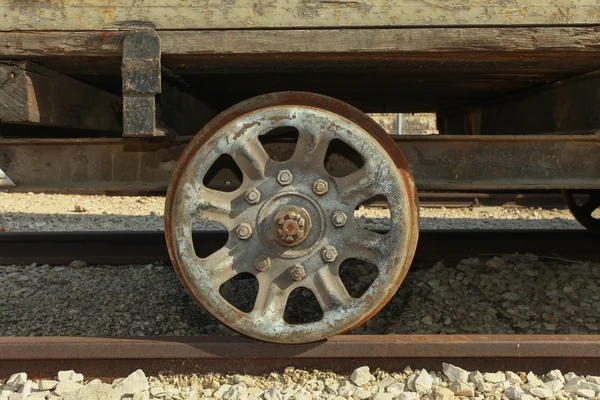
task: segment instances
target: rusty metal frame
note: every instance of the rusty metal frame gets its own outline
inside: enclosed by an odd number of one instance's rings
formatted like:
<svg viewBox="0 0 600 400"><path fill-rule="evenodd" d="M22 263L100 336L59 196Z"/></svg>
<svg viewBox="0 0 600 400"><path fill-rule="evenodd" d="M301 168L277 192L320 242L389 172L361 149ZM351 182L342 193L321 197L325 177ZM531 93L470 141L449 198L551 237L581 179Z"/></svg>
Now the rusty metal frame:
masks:
<svg viewBox="0 0 600 400"><path fill-rule="evenodd" d="M418 189L423 190L573 189L600 189L600 137L575 135L523 136L456 136L432 135L396 137L395 142L408 161ZM190 138L174 140L149 141L136 139L0 139L0 167L16 185L2 190L27 192L45 191L94 193L105 192L131 194L138 193L165 193L173 168ZM236 177L228 176L217 176L218 184L225 184Z"/></svg>

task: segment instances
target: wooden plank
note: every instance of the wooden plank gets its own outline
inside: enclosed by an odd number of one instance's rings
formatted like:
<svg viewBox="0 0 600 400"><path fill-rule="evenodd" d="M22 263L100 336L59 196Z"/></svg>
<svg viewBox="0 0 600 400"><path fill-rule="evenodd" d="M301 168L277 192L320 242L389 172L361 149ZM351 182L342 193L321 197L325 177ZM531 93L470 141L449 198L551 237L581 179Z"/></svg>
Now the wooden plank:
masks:
<svg viewBox="0 0 600 400"><path fill-rule="evenodd" d="M425 27L405 29L361 29L301 30L175 31L160 31L162 57L179 55L198 56L230 56L256 54L284 55L289 54L343 54L378 53L393 54L412 53L430 59L456 59L457 55L477 55L490 54L502 58L502 53L518 53L523 56L535 54L579 53L584 54L600 52L600 26L586 27L432 27ZM0 32L0 57L7 58L98 57L120 57L122 52L122 41L127 32L119 31L97 32Z"/></svg>
<svg viewBox="0 0 600 400"><path fill-rule="evenodd" d="M188 0L145 0L141 6L137 0L84 0L61 0L32 2L28 0L0 0L0 29L8 31L13 30L96 30L144 25L158 30L179 29L244 29L267 28L325 28L369 26L374 27L442 25L504 25L593 24L599 22L600 6L596 0L555 1L551 0L515 0L508 2L491 1L429 0L365 0L357 1L335 0L227 0L205 0L201 2L192 2Z"/></svg>
<svg viewBox="0 0 600 400"><path fill-rule="evenodd" d="M0 62L0 121L5 123L34 124L98 130L103 131L121 131L120 116L121 101L120 97L88 85L44 67L28 62Z"/></svg>
<svg viewBox="0 0 600 400"><path fill-rule="evenodd" d="M447 134L480 134L484 135L505 134L511 134L517 131L524 132L528 134L562 134L566 132L584 134L600 132L600 71L595 71L569 79L538 87L488 101L482 104L441 114L443 132Z"/></svg>
<svg viewBox="0 0 600 400"><path fill-rule="evenodd" d="M417 27L419 28L302 30L161 31L163 65L191 82L193 94L215 101L220 108L253 95L278 90L311 90L335 96L372 112L400 111L446 110L477 103L502 95L588 72L600 68L600 27ZM99 32L0 32L0 58L33 60L72 75L106 86L112 78L118 84L124 31L103 31Z"/></svg>

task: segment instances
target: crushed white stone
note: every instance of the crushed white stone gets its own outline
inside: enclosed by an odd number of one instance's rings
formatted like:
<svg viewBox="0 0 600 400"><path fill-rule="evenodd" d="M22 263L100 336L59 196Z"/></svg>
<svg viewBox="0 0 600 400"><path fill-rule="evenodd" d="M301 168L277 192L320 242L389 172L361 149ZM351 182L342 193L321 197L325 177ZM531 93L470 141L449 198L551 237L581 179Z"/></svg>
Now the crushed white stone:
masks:
<svg viewBox="0 0 600 400"><path fill-rule="evenodd" d="M543 382L532 373L534 372L529 372L526 376L529 387L536 387L541 386Z"/></svg>
<svg viewBox="0 0 600 400"><path fill-rule="evenodd" d="M560 370L552 370L546 374L546 378L551 381L554 380L558 380L563 383L565 383L565 379ZM589 377L592 378L594 377Z"/></svg>
<svg viewBox="0 0 600 400"><path fill-rule="evenodd" d="M434 387L434 400L452 400L454 397L454 393L450 390L446 388L442 387Z"/></svg>
<svg viewBox="0 0 600 400"><path fill-rule="evenodd" d="M350 378L357 386L362 386L370 382L373 378L373 376L371 375L369 367L365 366L357 369L353 372Z"/></svg>
<svg viewBox="0 0 600 400"><path fill-rule="evenodd" d="M487 381L493 383L499 383L505 381L505 373L501 372L498 372L494 373L485 373L483 374L483 378Z"/></svg>
<svg viewBox="0 0 600 400"><path fill-rule="evenodd" d="M541 398L548 398L554 395L554 392L550 389L545 388L541 387L534 387L529 390L531 395Z"/></svg>
<svg viewBox="0 0 600 400"><path fill-rule="evenodd" d="M469 372L461 368L455 366L451 364L443 363L442 368L443 372L449 380L451 382L460 381L467 382L469 377Z"/></svg>
<svg viewBox="0 0 600 400"><path fill-rule="evenodd" d="M589 384L598 386L597 377L571 376L567 383L573 386L572 391L560 389L554 391L545 385L551 382L561 383L556 369L544 375L523 372L499 371L495 373L463 370L456 366L444 363L441 371L429 371L409 368L396 372L377 369L372 371L366 366L358 368L349 376L323 371L288 368L282 373L274 372L265 376L227 375L218 374L161 376L146 378L142 371L137 371L126 378L117 380L112 385L92 380L76 392L72 392L61 398L71 400L88 398L125 399L183 399L193 400L208 399L243 400L457 400L469 398L475 400L534 400L538 399L569 400L593 399L597 394ZM467 382L459 380L451 381L445 371L457 371L462 379L466 377ZM504 376L503 380L493 383L485 381L485 376L494 379ZM542 381L540 386L530 387L528 381ZM352 376L365 378L357 386ZM118 389L124 385L130 385L131 389L125 392ZM409 382L416 383L416 388L411 391ZM53 398L48 393L46 399Z"/></svg>
<svg viewBox="0 0 600 400"><path fill-rule="evenodd" d="M61 382L68 381L75 382L79 382L83 381L83 375L75 372L76 371L70 370L68 371L60 371L58 374L58 381Z"/></svg>
<svg viewBox="0 0 600 400"><path fill-rule="evenodd" d="M473 387L469 384L465 382L459 381L453 381L450 386L450 390L457 396L465 396L470 397L474 396L474 391Z"/></svg>
<svg viewBox="0 0 600 400"><path fill-rule="evenodd" d="M416 392L421 393L426 393L430 391L432 387L433 382L432 378L428 372L424 368L417 376L414 381L414 387Z"/></svg>
<svg viewBox="0 0 600 400"><path fill-rule="evenodd" d="M103 383L97 379L84 383L83 375L71 371L60 371L55 380L43 379L36 382L27 379L27 373L21 373L13 375L0 387L0 400L39 400L43 399L56 400L121 399L150 399L150 386L143 370L137 370L124 379L120 379L118 383L112 384Z"/></svg>

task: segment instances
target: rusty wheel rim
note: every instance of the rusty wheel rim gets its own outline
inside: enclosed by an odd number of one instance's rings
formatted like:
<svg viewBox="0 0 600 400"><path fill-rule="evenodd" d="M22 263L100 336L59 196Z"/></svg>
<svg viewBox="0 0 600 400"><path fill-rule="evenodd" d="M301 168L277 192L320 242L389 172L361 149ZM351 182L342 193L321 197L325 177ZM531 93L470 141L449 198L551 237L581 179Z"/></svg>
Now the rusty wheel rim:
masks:
<svg viewBox="0 0 600 400"><path fill-rule="evenodd" d="M575 219L588 230L594 233L600 233L600 219L594 216L594 212L600 207L600 190L563 190L563 196L568 207Z"/></svg>
<svg viewBox="0 0 600 400"><path fill-rule="evenodd" d="M418 232L418 211L415 187L405 160L386 132L362 112L342 102L323 96L307 93L287 92L260 96L241 103L219 115L205 127L187 147L173 175L167 196L165 216L165 234L174 267L191 296L212 315L234 330L261 340L283 343L303 343L316 341L353 329L368 319L389 301L406 275L416 247ZM390 203L392 229L383 235L359 227L353 215L356 206L366 199L384 194ZM230 233L224 248L203 259L195 254L192 239L192 220L207 219L221 222ZM231 155L243 173L242 185L233 192L225 193L206 188L203 184L203 175L223 152ZM340 139L358 151L365 160L364 167L343 178L329 176L323 162L329 144L332 139ZM377 278L362 296L355 298L349 295L339 276L339 265L349 257L374 263L378 269ZM220 285L240 273L251 273L258 279L258 294L251 312L242 312L219 295ZM324 313L320 321L302 324L289 324L283 318L288 296L298 286L312 291ZM257 138L278 127L295 127L299 133L295 154L283 163L271 160ZM310 216L310 231L291 248L275 239L284 225L298 238L297 214ZM249 205L246 195L255 190L260 191L260 200ZM284 207L292 207L292 216L280 221ZM327 182L330 190L324 195L315 191L323 188L321 180ZM340 212L346 216L345 224L341 224Z"/></svg>

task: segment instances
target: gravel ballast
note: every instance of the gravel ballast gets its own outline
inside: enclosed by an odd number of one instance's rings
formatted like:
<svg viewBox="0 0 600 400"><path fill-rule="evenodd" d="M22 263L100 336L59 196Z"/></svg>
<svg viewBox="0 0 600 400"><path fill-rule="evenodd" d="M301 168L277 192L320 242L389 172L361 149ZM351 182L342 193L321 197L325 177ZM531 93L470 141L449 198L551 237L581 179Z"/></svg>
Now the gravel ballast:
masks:
<svg viewBox="0 0 600 400"><path fill-rule="evenodd" d="M0 229L11 232L76 231L116 231L120 230L149 231L163 229L164 197L122 197L116 196L7 193L0 192ZM566 209L513 208L493 207L457 208L420 208L420 229L583 229ZM356 215L363 218L365 224L374 226L386 223L387 210L371 208L358 210ZM218 224L205 222L195 227L201 229L220 229Z"/></svg>
<svg viewBox="0 0 600 400"><path fill-rule="evenodd" d="M436 264L412 269L398 291L389 304L363 326L355 330L353 334L464 333L566 333L599 333L600 320L600 264L541 258L531 255L505 255L493 257L468 258L455 265ZM0 267L0 308L4 311L0 323L0 335L11 336L42 335L105 336L234 334L230 330L208 316L188 295L170 266L156 265L120 267L110 266L90 266L78 261L71 266L28 265ZM250 287L242 280L238 296L246 296ZM309 314L314 310L300 305L295 312Z"/></svg>
<svg viewBox="0 0 600 400"><path fill-rule="evenodd" d="M28 380L25 372L13 374L0 389L0 400L49 399L53 400L106 399L152 399L193 400L200 399L247 400L448 400L469 398L475 400L535 400L539 399L562 400L598 399L600 394L600 377L585 375L580 376L573 372L563 372L557 369L541 375L528 372L496 371L492 372L468 371L454 365L443 363L439 371L430 371L408 367L401 371L370 370L367 366L360 367L348 376L331 372L314 370L310 371L289 367L282 371L263 376L209 374L147 377L142 370L135 371L128 376L109 383L98 380L85 381L83 376L72 371L60 371L57 378L36 381Z"/></svg>

